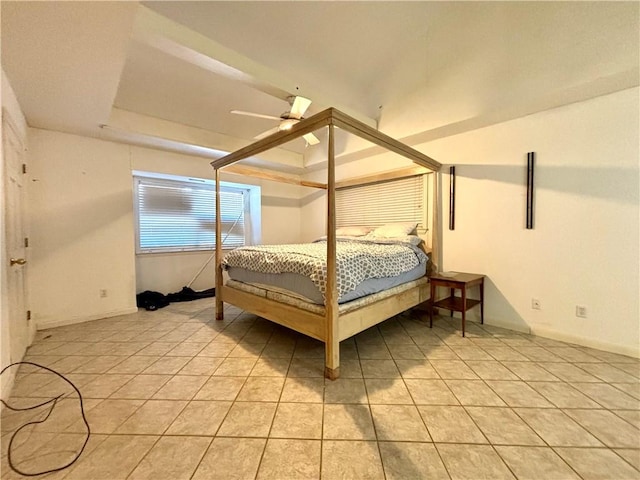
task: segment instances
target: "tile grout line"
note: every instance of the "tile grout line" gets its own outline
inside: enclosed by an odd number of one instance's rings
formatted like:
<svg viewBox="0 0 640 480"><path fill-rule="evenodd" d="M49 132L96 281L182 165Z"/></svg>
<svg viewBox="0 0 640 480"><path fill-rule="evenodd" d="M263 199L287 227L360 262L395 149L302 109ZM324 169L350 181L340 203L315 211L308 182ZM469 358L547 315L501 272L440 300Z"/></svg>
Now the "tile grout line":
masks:
<svg viewBox="0 0 640 480"><path fill-rule="evenodd" d="M115 365L104 372L98 373L84 373L78 372L77 375L95 375L95 377L86 383L89 384L95 381L101 377L112 375L119 375L115 372L110 373L110 370L116 367L128 359L134 357L144 355L138 355L138 353L154 343L169 343L160 341L163 337L174 338L182 337L181 341L171 342L176 344L172 348L165 352L153 361L150 365L156 362L161 358L167 358L171 357L176 358L181 356L169 355L169 353L175 350L176 352L191 351L192 347L184 346L188 343L207 343L197 353L189 355L181 355L190 359L175 372L168 374L168 380L160 386L148 397L141 399L142 403L120 424L122 425L144 405L152 400L169 401L184 401L184 407L169 424L156 441L138 462L132 471L134 471L143 460L153 450L162 437L169 437L173 435L166 435L166 433L171 426L181 414L182 414L189 404L196 401L194 399L204 386L211 378L216 377L215 372L219 370L221 364L228 358L244 358L242 357L230 357L230 355L232 350L229 350L225 357L207 357L203 356L203 358L223 358L223 362L214 369L210 374L204 375L196 375L180 374L181 370L192 360L198 357L198 354L205 348L219 338L226 335L227 342L221 342L221 344L228 343L233 346L232 349L236 348L243 344L244 339L250 337L252 341L246 341L244 343L249 345L254 344L262 344L263 346L261 352L253 356L255 361L247 375L233 376L229 378L243 378L244 380L234 398L231 402L231 404L225 415L222 419L210 441L208 446L192 473L192 477L194 476L203 460L210 448L215 438L261 438L265 440L265 446L262 451L257 470L256 475L260 468L266 451L266 447L275 423L275 418L278 408L282 401L284 391L284 387L288 379L300 380L306 378L312 378L311 376L307 377L290 377L292 365L296 350L300 343L300 340L307 337L302 337L298 334L295 334L295 340L294 349L289 359L289 363L286 371L283 377L278 376L273 378L283 378L284 380L279 395L278 399L275 403L276 405L276 409L273 415L266 437L252 437L248 436L234 437L218 437L218 432L226 419L231 409L234 405L243 403L243 401L237 399L252 375L251 374L255 369L258 361L262 358L269 360L265 357L262 357L262 353L268 344L270 339L274 337L276 329L271 327L269 337L263 342L262 339L264 334L258 327L252 332L252 328L262 325L259 318L255 317L252 318L247 322L243 316L245 312L236 313L234 319L219 329L215 328L212 332L215 332L215 336L206 342L196 342L193 338L190 342L189 339L197 333L194 332L203 331L206 325L210 328L217 325L206 322L194 321L195 316L202 314L209 309L208 307L191 313L189 318L184 323L177 320L172 321L171 328L167 329L162 337L158 338L154 341L148 342L147 346L139 348L135 353L127 355L116 355L111 357L124 357L121 361L114 364ZM620 369L610 364L616 361L621 364L628 365L638 364L637 360L629 361L628 363L622 362L620 358L613 357L609 360L604 360L594 355L591 356L597 360L585 362L585 359L580 357L576 352L574 355L574 351L579 351L589 356L589 352L582 352L582 350L576 346L565 344L561 342L557 342L550 344L551 348L564 349L562 350L551 351L547 349L547 345L531 341L530 340L531 348L539 348L543 351L549 352L552 356L557 352L557 361L555 358L538 360L528 357L523 349L530 348L526 345L522 345L520 338L523 338L522 342L528 338L535 338L530 336L515 334L511 337L507 337L513 339L513 343L507 343L501 340L502 337L496 336L493 332L478 326L478 329L485 333L478 337L468 336L470 342L469 347L477 348L479 350L478 355L483 352L491 358L508 371L513 373L520 380L504 380L498 379L494 380L478 375L471 365L470 363L477 361L478 362L483 361L479 359L475 360L473 359L475 355L472 350L467 350L465 345L459 344L460 340L454 337L457 331L453 328L441 328L436 325L434 336L435 338L439 338L442 343L438 346L444 347L448 350L451 351L454 356L453 358L457 358L466 369L470 369L483 383L488 389L492 393L504 401L502 397L488 382L489 380L497 382L517 382L522 384L536 392L539 396L549 402L549 406L544 407L545 409L552 410L556 410L569 418L573 422L592 436L600 441L598 437L595 434L591 433L591 430L578 421L569 416L567 412L573 410L605 411L615 415L615 418L619 418L632 427L637 428L630 418L625 418L617 414L615 410L625 410L625 408L614 409L613 405L608 408L602 405L603 408L591 408L569 407L559 407L553 402L543 393L534 388L534 385L540 383L551 383L565 386L576 391L588 399L599 405L601 401L596 399L592 394L583 392L576 387L574 387L572 383L577 383L568 377L569 373L564 373L562 378L552 382L540 381L534 379L526 380L513 371L502 362L520 363L525 364L530 364L542 369L550 375L554 375L551 370L547 370L546 366L558 365L558 368L565 368L559 366L564 365L573 367L583 374L591 376L591 378L598 379L598 382L586 382L596 385L607 385L616 392L619 392L629 398L635 399L634 395L631 395L615 385L613 381L607 381L599 375L591 373L593 369L585 367L586 368L581 368L580 364L595 365L606 365L621 372L628 373L624 369ZM443 383L449 393L458 401L458 405L454 406L462 406L463 409L470 418L475 426L481 433L486 440L489 440L486 435L478 425L474 418L469 414L468 409L474 405L465 405L460 402L458 398L448 385L447 381L456 380L455 376L452 378L443 378L432 362L432 360L438 360L429 357L425 352L423 348L419 347L416 339L411 335L419 330L413 328L409 329L408 323L411 319L400 318L396 317L394 323L387 324L390 326L389 330L383 329L382 330L377 326L375 327L379 337L382 339L382 343L385 347L385 351L390 357L395 368L398 373L390 378L400 381L404 388L408 392L411 403L409 404L417 409L418 406L413 395L409 389L407 383L408 378L403 375L398 363L403 354L403 345L410 345L419 349L424 356L422 361L431 367L438 378L434 379ZM205 381L189 399L157 399L153 398L159 391L163 389L165 385L173 380L177 377L181 377L184 376L203 376L207 378ZM360 356L358 348L358 343L355 338L353 342L355 353L356 351L358 363L362 377L361 377L364 387L364 391L367 396L366 405L368 405L369 416L372 422L374 435L378 450L382 466L383 474L386 479L386 473L384 470L385 463L382 455L381 444L385 442L379 439L379 435L378 428L373 418L373 414L371 408L371 401L369 397L369 389L367 386L367 379L372 379L376 377L367 377L365 374L362 361L363 360ZM108 334L106 333L102 334L96 323L91 325L92 329L91 333L98 341L86 342L87 345L105 343L128 343L126 342L113 342L118 332L114 331ZM501 353L500 351L494 352L495 356L485 349L486 347L480 342L476 343L472 342L474 338L491 338L503 343L504 347L510 349ZM325 408L327 400L326 395L323 390L323 397L321 401L322 406L321 425L321 436L320 440L321 444L320 461L320 476L322 473L322 469L324 433ZM637 471L636 467L632 465L616 451L614 447L608 447L605 443L605 445L589 447L567 447L570 448L585 448L596 449L604 451L611 449L618 459L622 461L625 465L629 465ZM400 330L410 339L410 343L398 343L388 344L387 342L398 328ZM510 408L522 422L530 428L532 428L514 409L516 408L524 410L528 409L543 408L541 407L513 407L506 402L506 406L502 407L479 405L480 407L493 408ZM437 447L437 443L433 442L432 436L430 435L432 442L420 442L416 441L406 442L404 443L417 443L415 444L429 443L435 446L438 457L448 475L450 475L442 457ZM88 363L96 360L101 357L108 357L109 355L105 354L101 354L102 349L97 346L94 355L87 355L84 357L92 357L86 362ZM561 447L551 447L543 438L542 440L544 445L539 448L548 448L561 458L564 464L567 464L573 471L573 469L563 457L556 452L556 449ZM120 400L122 399L110 397L115 393L115 391L104 398L91 398L99 402L94 406L96 406L108 399L113 400ZM511 472L511 469L497 451L496 446L500 446L500 444L494 444L489 441L488 445L491 445L493 450L507 467ZM78 354L73 354L59 357L56 361L59 361L66 358L83 357L78 351ZM139 376L150 375L155 375L151 373L147 374L137 372L129 381L130 381ZM201 326L196 329L196 327L185 329L180 329L184 325L190 325L192 324ZM301 359L313 360L312 364L318 363L312 355L312 357L300 356ZM514 358L516 354L521 356L522 358L510 359L506 356L510 356L509 351L514 353ZM424 418L420 414L421 421L428 434L429 430L424 422ZM76 338L80 335L72 333L70 330L67 336L70 337ZM115 433L104 435L105 439L111 436L126 435L124 434L116 434ZM536 350L531 350L531 354L537 358L541 358L536 352ZM152 326L146 326L148 327L142 331L147 332L152 331ZM193 330L190 335L184 336L186 330ZM632 386L637 383L630 381L628 382L617 382L620 383L627 383ZM67 343L82 343L75 340L68 340ZM451 444L464 445L462 442L451 442ZM430 380L427 378L423 378L419 377L415 380ZM606 368L594 367L595 369L600 368L600 371L606 371ZM261 375L257 375L256 378L272 378L270 377L264 377ZM538 437L540 436L535 429L531 429ZM127 338L134 339L135 337L126 334ZM457 379L457 380L468 381L472 381L464 378ZM304 401L291 403L303 403L307 404L310 402ZM81 368L83 364L74 368L78 369L85 370ZM436 346L427 345L428 346L427 350ZM127 323L133 324L136 320L132 320ZM451 339L452 343L447 343L447 339ZM123 346L121 351L126 351L126 348ZM240 319L240 323L236 323L236 319ZM169 321L167 320L162 320L163 324ZM131 330L123 330L125 334ZM184 350L176 350L182 346ZM326 380L323 380L323 385L326 385ZM343 404L349 405L350 403L340 402ZM292 438L291 441L298 440L297 438ZM44 384L38 387L40 388L44 388ZM360 405L360 403L353 403L353 405ZM441 338L437 335L446 335ZM622 376L623 380L629 377ZM422 341L421 343L424 347L426 345ZM460 355L465 354L465 359ZM352 440L337 440L340 441L350 441ZM227 329L228 334L223 333ZM45 353L49 350L45 350L41 352ZM143 343L141 342L130 342L133 343ZM491 343L489 348L493 348ZM559 355L564 353L564 357ZM459 349L463 349L465 350L456 351ZM269 404L274 402L265 402ZM469 352L472 356L468 356ZM504 358L501 360L497 359L499 358ZM301 374L305 372L297 372ZM24 397L28 399L32 397ZM314 439L306 439L310 441ZM191 435L183 435L186 436L193 436ZM527 445L522 446L527 448ZM497 332L500 333L502 329ZM44 357L47 355L40 355ZM451 375L448 373L447 377ZM234 326L235 323L238 327ZM385 335L386 332L389 335ZM130 382L126 382L125 385ZM509 446L513 446L510 443ZM145 369L149 367L148 365Z"/></svg>

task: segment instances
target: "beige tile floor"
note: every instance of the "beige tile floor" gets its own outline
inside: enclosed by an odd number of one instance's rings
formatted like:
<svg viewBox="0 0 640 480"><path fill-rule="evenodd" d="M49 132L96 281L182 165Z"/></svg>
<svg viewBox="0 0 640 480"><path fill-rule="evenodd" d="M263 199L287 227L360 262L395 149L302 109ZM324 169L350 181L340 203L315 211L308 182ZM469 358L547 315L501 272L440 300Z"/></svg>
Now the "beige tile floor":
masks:
<svg viewBox="0 0 640 480"><path fill-rule="evenodd" d="M323 379L323 344L230 307L223 322L213 320L213 302L209 299L171 305L167 308L38 332L25 360L45 365L67 376L81 390L92 436L77 463L44 478L83 479L398 479L502 479L640 479L640 362L636 359L487 326L469 325L466 338L459 337L458 322L441 316L431 330L417 313L407 313L389 320L341 344L341 378L334 382ZM48 421L25 429L16 437L12 459L26 474L61 466L70 461L86 439L77 396L66 383L46 371L22 366L10 402L27 407L64 393ZM30 420L44 418L47 406L16 414L4 410L2 418L2 479L24 478L8 468L7 451L11 431Z"/></svg>

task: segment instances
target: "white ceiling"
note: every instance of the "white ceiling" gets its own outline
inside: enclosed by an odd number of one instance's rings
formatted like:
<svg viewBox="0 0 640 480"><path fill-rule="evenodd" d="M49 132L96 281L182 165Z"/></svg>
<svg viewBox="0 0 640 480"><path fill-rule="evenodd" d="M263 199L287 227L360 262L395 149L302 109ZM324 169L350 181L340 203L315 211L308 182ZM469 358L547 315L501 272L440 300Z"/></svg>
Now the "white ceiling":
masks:
<svg viewBox="0 0 640 480"><path fill-rule="evenodd" d="M639 2L325 2L56 2L1 2L2 65L31 126L181 150L194 145L229 151L249 143L255 135L276 125L273 121L229 114L232 108L278 116L287 110L286 96L300 94L314 100L307 116L331 105L414 145L428 140L626 88L639 85ZM281 152L284 164L305 151L303 141L285 146L290 152ZM219 155L206 149L198 149L199 155ZM108 130L98 128L102 123L114 127Z"/></svg>

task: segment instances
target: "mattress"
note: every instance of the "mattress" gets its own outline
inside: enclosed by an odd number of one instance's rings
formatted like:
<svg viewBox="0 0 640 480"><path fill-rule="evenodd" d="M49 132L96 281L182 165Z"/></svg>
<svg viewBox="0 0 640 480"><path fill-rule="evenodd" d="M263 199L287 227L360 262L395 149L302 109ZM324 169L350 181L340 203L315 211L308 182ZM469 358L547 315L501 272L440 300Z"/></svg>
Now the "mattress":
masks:
<svg viewBox="0 0 640 480"><path fill-rule="evenodd" d="M313 303L285 293L276 292L241 282L229 279L225 287L236 289L254 295L305 310L320 315L325 315L326 311L324 305ZM362 297L352 301L339 304L338 308L340 315L346 314L353 311L392 296L398 295L417 287L425 287L428 283L428 277L424 276L419 278L373 294Z"/></svg>
<svg viewBox="0 0 640 480"><path fill-rule="evenodd" d="M230 279L278 293L282 293L320 305L324 305L324 297L317 287L310 278L300 274L288 272L278 273L263 273L237 267L229 267L227 271ZM340 304L354 300L358 298L376 293L419 278L425 276L427 263L422 263L410 270L393 277L369 278L357 285L355 289L348 292L339 297L338 302Z"/></svg>
<svg viewBox="0 0 640 480"><path fill-rule="evenodd" d="M424 276L427 268L428 256L417 246L421 241L420 237L410 236L398 238L338 237L336 247L336 256L338 303L344 303L391 288ZM324 238L310 244L274 245L241 247L227 254L223 260L223 266L232 280L288 295L320 305L324 304L327 276L326 253L327 247Z"/></svg>

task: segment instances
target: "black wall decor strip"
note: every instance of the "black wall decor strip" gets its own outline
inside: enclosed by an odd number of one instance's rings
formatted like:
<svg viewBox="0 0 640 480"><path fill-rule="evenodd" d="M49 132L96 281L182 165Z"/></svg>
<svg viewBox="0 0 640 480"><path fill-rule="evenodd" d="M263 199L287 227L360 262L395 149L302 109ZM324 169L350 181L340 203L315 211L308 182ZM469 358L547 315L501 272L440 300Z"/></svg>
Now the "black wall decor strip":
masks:
<svg viewBox="0 0 640 480"><path fill-rule="evenodd" d="M528 152L527 157L527 194L526 217L526 229L533 229L534 217L534 178L535 156L535 152Z"/></svg>
<svg viewBox="0 0 640 480"><path fill-rule="evenodd" d="M449 229L454 231L455 227L455 166L450 166L450 190L449 213Z"/></svg>

